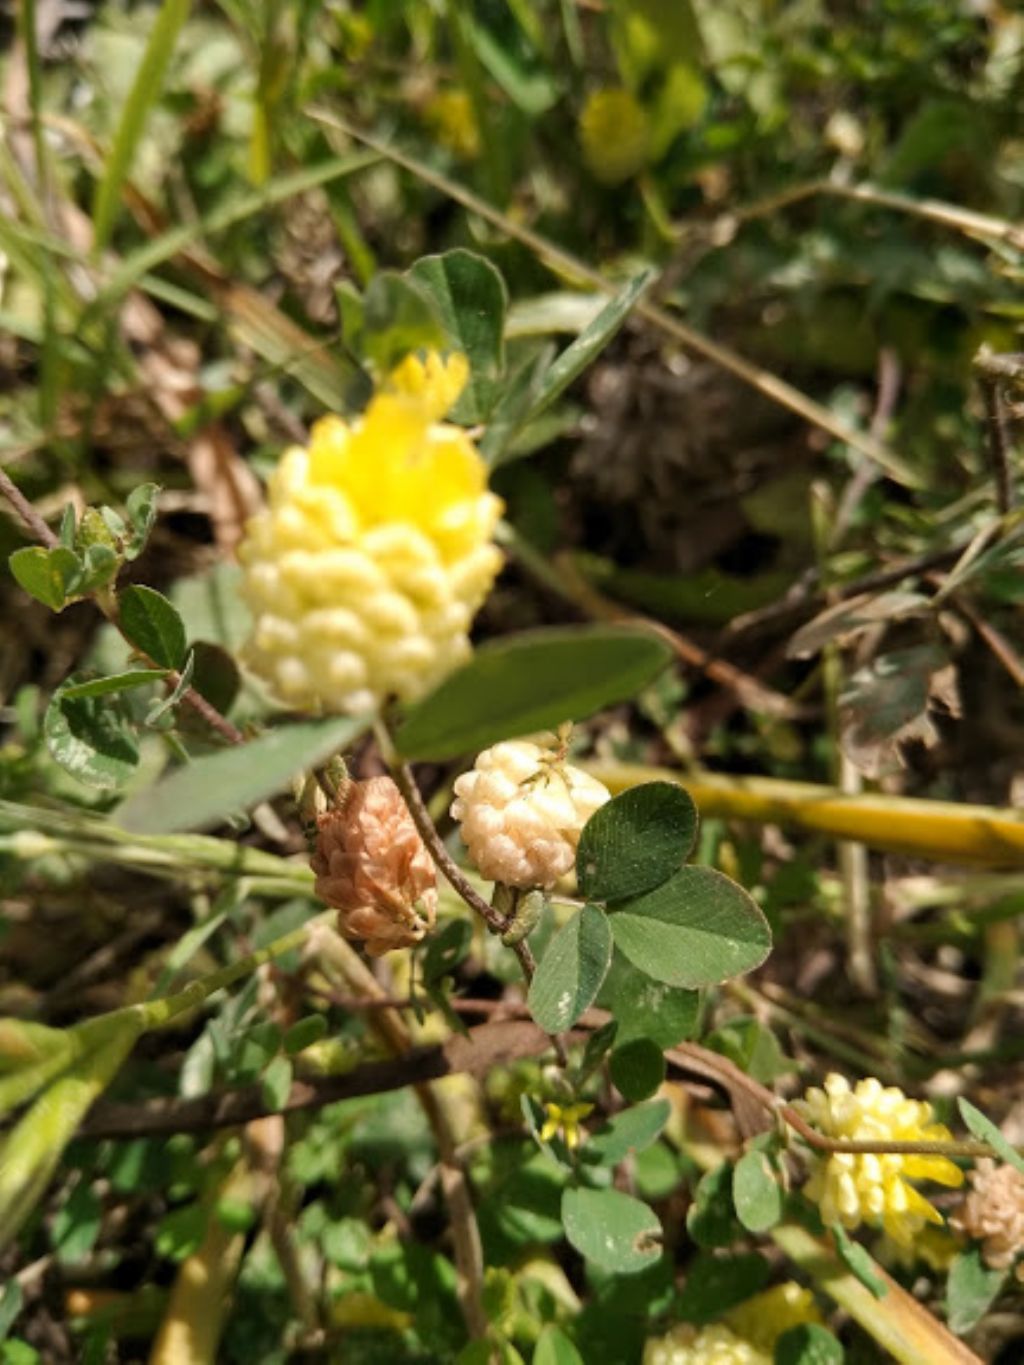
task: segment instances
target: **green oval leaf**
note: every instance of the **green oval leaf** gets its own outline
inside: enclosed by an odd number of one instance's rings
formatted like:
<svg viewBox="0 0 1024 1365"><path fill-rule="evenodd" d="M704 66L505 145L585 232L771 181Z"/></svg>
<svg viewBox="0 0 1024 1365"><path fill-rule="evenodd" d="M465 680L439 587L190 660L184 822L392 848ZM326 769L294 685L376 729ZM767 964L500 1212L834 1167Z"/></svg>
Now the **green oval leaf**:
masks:
<svg viewBox="0 0 1024 1365"><path fill-rule="evenodd" d="M133 689L166 678L166 669L156 669L140 668L64 686L61 690L65 698L74 698L106 695Z"/></svg>
<svg viewBox="0 0 1024 1365"><path fill-rule="evenodd" d="M707 1248L728 1246L738 1240L744 1232L736 1217L732 1196L733 1166L724 1161L720 1166L706 1173L699 1181L694 1192L693 1202L687 1212L686 1223L688 1234L697 1245Z"/></svg>
<svg viewBox="0 0 1024 1365"><path fill-rule="evenodd" d="M156 664L171 669L179 670L184 661L187 647L185 626L177 610L169 600L152 588L133 584L125 588L119 598L119 619L122 630L128 641Z"/></svg>
<svg viewBox="0 0 1024 1365"><path fill-rule="evenodd" d="M669 662L672 654L664 642L640 628L595 626L532 631L481 647L470 663L443 682L432 694L410 710L396 737L399 750L407 759L444 759L478 751L497 741L555 727L567 719L580 719L603 707L628 699L653 679Z"/></svg>
<svg viewBox="0 0 1024 1365"><path fill-rule="evenodd" d="M610 918L615 944L643 973L671 985L693 989L715 984L751 970L765 960L771 948L771 933L762 912L744 890L716 870L700 867L683 867L669 880L655 890L616 909Z"/></svg>
<svg viewBox="0 0 1024 1365"><path fill-rule="evenodd" d="M947 1317L950 1330L959 1336L971 1330L982 1318L999 1293L1008 1277L1009 1269L991 1269L982 1259L980 1248L976 1244L958 1255L951 1265L947 1281L946 1292Z"/></svg>
<svg viewBox="0 0 1024 1365"><path fill-rule="evenodd" d="M293 1075L293 1064L287 1056L279 1055L271 1060L261 1078L261 1089L262 1097L267 1108L275 1112L282 1111L290 1093Z"/></svg>
<svg viewBox="0 0 1024 1365"><path fill-rule="evenodd" d="M133 774L140 759L133 724L119 696L68 696L63 689L58 689L49 702L44 719L44 733L50 752L58 764L78 780L101 790L118 791Z"/></svg>
<svg viewBox="0 0 1024 1365"><path fill-rule="evenodd" d="M611 1273L632 1274L643 1270L659 1258L662 1227L656 1214L648 1205L616 1190L570 1189L563 1191L561 1210L566 1236L572 1246L589 1261Z"/></svg>
<svg viewBox="0 0 1024 1365"><path fill-rule="evenodd" d="M616 1115L587 1139L585 1150L586 1158L595 1158L608 1165L616 1165L632 1152L640 1152L653 1144L663 1130L670 1113L670 1103L663 1098L630 1107Z"/></svg>
<svg viewBox="0 0 1024 1365"><path fill-rule="evenodd" d="M199 758L130 799L117 812L117 821L123 828L140 833L163 833L207 828L235 812L250 807L283 789L295 775L315 766L355 740L369 725L368 717L337 717L326 720L279 727L245 744Z"/></svg>
<svg viewBox="0 0 1024 1365"><path fill-rule="evenodd" d="M577 877L581 895L589 899L611 902L640 895L662 884L682 865L692 850L697 833L698 815L690 795L677 784L659 781L640 785L622 792L593 813L581 833L576 860Z"/></svg>
<svg viewBox="0 0 1024 1365"><path fill-rule="evenodd" d="M616 1087L627 1100L634 1102L645 1100L655 1092L664 1081L666 1072L665 1058L660 1047L650 1039L641 1037L633 1040L615 1049L611 1056L609 1066L611 1078Z"/></svg>
<svg viewBox="0 0 1024 1365"><path fill-rule="evenodd" d="M436 305L450 346L464 353L470 364L469 382L452 413L455 420L469 424L484 421L501 393L499 381L504 369L504 322L508 301L506 286L500 272L484 257L460 247L442 254L426 256L417 261L407 273L411 280L425 289Z"/></svg>
<svg viewBox="0 0 1024 1365"><path fill-rule="evenodd" d="M543 1330L538 1338L532 1357L532 1365L584 1365L583 1358L568 1337L556 1326L549 1324Z"/></svg>
<svg viewBox="0 0 1024 1365"><path fill-rule="evenodd" d="M752 1150L745 1153L736 1164L733 1176L733 1197L739 1221L752 1233L762 1233L774 1225L781 1219L783 1208L783 1193L771 1162L764 1152Z"/></svg>
<svg viewBox="0 0 1024 1365"><path fill-rule="evenodd" d="M616 952L603 986L600 1001L612 1014L618 1025L618 1042L622 1044L646 1036L661 1048L669 1048L694 1035L700 1011L700 995L698 991L680 989L655 980L635 967L620 952Z"/></svg>
<svg viewBox="0 0 1024 1365"><path fill-rule="evenodd" d="M14 551L9 557L8 563L13 576L20 586L34 598L53 610L58 612L65 604L82 572L79 560L74 551L62 546L48 549L38 546L31 546Z"/></svg>
<svg viewBox="0 0 1024 1365"><path fill-rule="evenodd" d="M607 917L600 908L584 904L553 937L537 969L529 990L528 1004L535 1021L550 1034L558 1033L572 1026L594 1000L610 964L612 951L612 939Z"/></svg>

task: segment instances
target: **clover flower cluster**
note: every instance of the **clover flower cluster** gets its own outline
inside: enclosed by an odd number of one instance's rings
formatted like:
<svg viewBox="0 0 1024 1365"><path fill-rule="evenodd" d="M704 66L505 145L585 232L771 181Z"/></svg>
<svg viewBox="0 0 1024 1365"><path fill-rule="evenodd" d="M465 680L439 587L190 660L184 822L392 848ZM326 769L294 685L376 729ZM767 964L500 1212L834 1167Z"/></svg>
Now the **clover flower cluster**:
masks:
<svg viewBox="0 0 1024 1365"><path fill-rule="evenodd" d="M349 781L335 807L319 817L315 851L311 859L317 896L339 911L338 929L345 938L363 943L370 956L379 956L390 950L415 945L435 926L437 898L435 865L422 841L398 787L388 776L377 776L361 782Z"/></svg>
<svg viewBox="0 0 1024 1365"><path fill-rule="evenodd" d="M408 356L374 395L362 416L350 422L331 415L314 425L308 447L288 449L269 481L267 508L249 521L239 555L244 567L243 593L255 616L247 660L281 700L294 707L335 712L363 711L391 696L406 700L419 698L470 656L469 628L500 567L501 555L491 539L502 508L499 498L487 491L485 463L465 431L439 420L457 399L469 373L464 356Z"/></svg>
<svg viewBox="0 0 1024 1365"><path fill-rule="evenodd" d="M957 1212L949 1221L955 1229L980 1242L982 1259L991 1269L1006 1269L1014 1265L1024 1248L1024 1174L1010 1164L997 1164L992 1158L980 1158L968 1176L971 1187ZM1019 1266L1016 1277L1024 1278Z"/></svg>
<svg viewBox="0 0 1024 1365"><path fill-rule="evenodd" d="M909 1246L926 1224L942 1225L942 1214L909 1182L921 1179L952 1187L961 1185L964 1173L953 1162L942 1156L892 1153L858 1154L837 1152L815 1154L813 1170L803 1193L819 1204L823 1220L852 1230L863 1224L882 1228L898 1245ZM885 1087L875 1078L863 1078L853 1088L842 1075L830 1074L821 1088L812 1088L795 1106L818 1131L831 1138L875 1142L951 1141L952 1135L944 1125L933 1123L930 1104L910 1099L898 1087Z"/></svg>
<svg viewBox="0 0 1024 1365"><path fill-rule="evenodd" d="M459 825L473 863L485 879L517 888L550 888L573 868L580 832L594 811L611 797L602 783L567 762L556 751L526 740L504 741L479 754L473 770L460 776L455 783L456 796L450 812Z"/></svg>
<svg viewBox="0 0 1024 1365"><path fill-rule="evenodd" d="M794 1281L788 1281L757 1295L725 1313L723 1321L698 1328L690 1324L677 1324L664 1336L648 1340L643 1354L643 1365L771 1365L775 1344L786 1331L805 1323L821 1323L822 1319L811 1292Z"/></svg>

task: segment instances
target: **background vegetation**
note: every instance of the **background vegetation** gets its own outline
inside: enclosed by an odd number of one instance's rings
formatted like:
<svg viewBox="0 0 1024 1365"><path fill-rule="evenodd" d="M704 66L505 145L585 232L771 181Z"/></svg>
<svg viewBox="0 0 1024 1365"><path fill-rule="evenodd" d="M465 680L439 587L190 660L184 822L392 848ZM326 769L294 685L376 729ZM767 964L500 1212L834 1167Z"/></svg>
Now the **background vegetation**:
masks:
<svg viewBox="0 0 1024 1365"><path fill-rule="evenodd" d="M945 1333L908 1355L883 1336L916 1310L901 1285L984 1359L1019 1360L1024 1331L1018 1282L958 1246L908 1261L870 1235L862 1245L894 1276L889 1296L860 1302L878 1272L848 1249L822 1269L820 1246L704 1178L751 1135L734 1089L685 1065L676 1045L692 1037L787 1097L835 1070L902 1086L955 1125L963 1096L1021 1141L1019 914L1024 905L1022 563L1015 361L1024 265L1024 17L992 0L405 0L165 0L162 5L21 0L0 17L0 462L38 520L0 514L2 559L63 528L64 549L0 575L0 1015L52 1030L142 1004L132 1040L92 1039L106 1069L42 1159L22 1168L5 1148L2 1360L247 1360L630 1362L672 1321L713 1322L775 1276L813 1285L831 1333L786 1360L960 1359ZM447 901L439 944L413 974L403 953L376 972L299 934L271 966L251 957L319 914L287 774L350 742L368 772L373 748L338 720L249 801L214 792L204 835L166 833L149 786L170 765L211 752L223 738L184 693L191 684L248 736L279 718L235 662L248 630L232 557L265 475L318 416L365 403L369 376L433 334L401 278L419 257L459 249L472 279L453 320L475 369L465 420L479 436L505 510L506 569L476 623L481 642L532 627L648 618L674 659L656 682L577 727L572 754L615 789L682 774L703 818L693 859L735 878L768 916L776 948L756 975L678 998L632 1031L656 1046L653 1085L630 1084L651 1050L609 1077L591 1057L594 1118L639 1113L669 1057L671 1117L603 1153L617 1186L657 1210L666 1248L641 1265L601 1264L565 1221L566 1164L537 1149L544 1104L568 1100L536 1055L474 1052L443 1093L458 1164L469 1173L483 1249L485 1344L459 1314L444 1151L405 1070L360 1096L343 1089L355 1066L400 1067L411 1045L449 1049L455 1021L524 1018L514 960ZM443 834L453 781L474 745L437 746L418 777ZM0 1046L0 1096L13 1125L24 1102L17 1039L56 1048L50 1034L17 1031ZM216 1097L245 1086L253 1105L225 1129L211 1122ZM585 346L534 402L552 357L582 333ZM294 1082L325 1086L309 1109L279 1118ZM132 662L128 640L163 671L110 687ZM209 792L202 779L176 799L186 829ZM192 1292L178 1271L198 1254L215 1275ZM182 1349L168 1335L180 1320L206 1332Z"/></svg>

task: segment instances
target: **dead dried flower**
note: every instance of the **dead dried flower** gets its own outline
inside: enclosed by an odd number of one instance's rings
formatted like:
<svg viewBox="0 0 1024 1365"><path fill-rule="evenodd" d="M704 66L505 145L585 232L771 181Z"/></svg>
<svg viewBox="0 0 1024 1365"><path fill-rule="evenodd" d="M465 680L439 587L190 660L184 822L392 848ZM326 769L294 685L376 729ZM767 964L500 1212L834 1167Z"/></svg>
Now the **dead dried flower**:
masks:
<svg viewBox="0 0 1024 1365"><path fill-rule="evenodd" d="M339 910L338 928L346 939L363 942L370 956L379 956L393 949L414 946L434 927L437 907L436 872L431 858L418 833L399 790L390 777L380 776L347 784L335 808L317 818L317 837L311 865L316 875L315 891L327 904Z"/></svg>

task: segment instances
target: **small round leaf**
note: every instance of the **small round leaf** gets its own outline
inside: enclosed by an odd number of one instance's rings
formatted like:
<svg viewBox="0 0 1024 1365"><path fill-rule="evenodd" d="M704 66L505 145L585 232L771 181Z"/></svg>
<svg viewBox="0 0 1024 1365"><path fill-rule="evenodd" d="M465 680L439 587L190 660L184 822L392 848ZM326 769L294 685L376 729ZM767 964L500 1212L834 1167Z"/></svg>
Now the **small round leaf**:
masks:
<svg viewBox="0 0 1024 1365"><path fill-rule="evenodd" d="M610 1073L613 1082L624 1098L633 1102L645 1100L654 1093L663 1082L666 1074L666 1065L664 1055L656 1043L646 1038L638 1038L615 1049L610 1058Z"/></svg>
<svg viewBox="0 0 1024 1365"><path fill-rule="evenodd" d="M577 876L581 894L591 900L617 901L643 894L662 884L678 870L693 849L698 821L696 808L688 793L675 783L651 782L624 791L596 811L582 831L576 857Z"/></svg>
<svg viewBox="0 0 1024 1365"><path fill-rule="evenodd" d="M655 979L675 986L693 989L721 982L754 969L766 958L771 948L771 934L763 913L744 890L721 873L709 868L686 866L653 891L616 909L610 918L616 945L637 968Z"/></svg>
<svg viewBox="0 0 1024 1365"><path fill-rule="evenodd" d="M629 1274L641 1271L658 1259L661 1253L660 1240L663 1231L658 1217L648 1205L616 1190L573 1189L564 1190L561 1208L563 1225L570 1244L589 1261L612 1273Z"/></svg>

